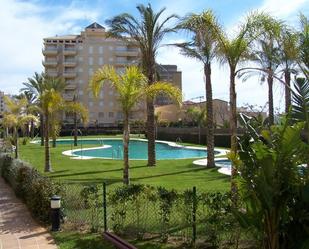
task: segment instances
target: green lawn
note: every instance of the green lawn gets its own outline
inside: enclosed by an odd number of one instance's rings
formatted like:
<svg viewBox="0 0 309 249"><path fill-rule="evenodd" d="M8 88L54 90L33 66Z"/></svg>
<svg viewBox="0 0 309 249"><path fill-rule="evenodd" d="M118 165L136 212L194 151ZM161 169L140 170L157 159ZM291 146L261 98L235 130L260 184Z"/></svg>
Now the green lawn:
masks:
<svg viewBox="0 0 309 249"><path fill-rule="evenodd" d="M170 189L172 188L182 190L196 186L199 191L211 191L216 190L223 191L228 189L230 182L229 177L218 173L216 169L208 169L198 166L192 164L193 159L186 159L184 160L157 160L157 167L147 167L147 161L130 161L130 175L131 183L135 183L148 184L156 186L163 186ZM105 181L114 186L122 183L122 171L123 165L121 160L109 160L101 159L81 160L71 159L67 156L61 154L62 151L71 149L71 145L57 145L57 148L51 148L51 160L54 173L47 173L48 176L56 180L78 182L101 182ZM44 147L37 144L20 145L20 155L21 159L28 162L42 172L44 168Z"/></svg>

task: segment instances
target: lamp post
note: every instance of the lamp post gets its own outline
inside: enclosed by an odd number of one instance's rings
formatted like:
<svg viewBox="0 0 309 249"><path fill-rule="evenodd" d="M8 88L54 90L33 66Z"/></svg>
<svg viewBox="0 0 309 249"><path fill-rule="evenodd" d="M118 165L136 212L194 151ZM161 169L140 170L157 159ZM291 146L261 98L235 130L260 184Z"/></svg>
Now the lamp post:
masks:
<svg viewBox="0 0 309 249"><path fill-rule="evenodd" d="M60 229L60 215L61 201L61 197L55 195L53 196L52 196L50 200L51 208L51 213L52 227L51 231L59 231Z"/></svg>

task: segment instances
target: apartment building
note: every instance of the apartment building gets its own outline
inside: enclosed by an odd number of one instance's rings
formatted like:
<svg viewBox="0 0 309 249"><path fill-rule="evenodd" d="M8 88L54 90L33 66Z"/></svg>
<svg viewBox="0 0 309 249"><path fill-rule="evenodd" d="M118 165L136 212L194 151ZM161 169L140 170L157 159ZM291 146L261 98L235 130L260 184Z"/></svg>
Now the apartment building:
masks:
<svg viewBox="0 0 309 249"><path fill-rule="evenodd" d="M94 98L88 88L88 84L91 77L96 70L104 65L111 65L115 67L118 72L123 72L126 66L138 64L140 57L139 47L135 44L112 38L107 38L105 28L96 22L87 27L78 35L69 35L44 38L44 46L43 51L44 59L43 64L47 75L53 77L60 77L64 79L67 85L63 94L64 98L68 101L75 99L80 102L88 109L90 124L94 124L102 126L111 126L122 120L123 115L117 100L117 94L113 88L108 84L104 85L98 99ZM146 119L146 110L144 101L141 101L132 113L131 119ZM72 117L68 116L63 117L65 122L72 122Z"/></svg>
<svg viewBox="0 0 309 249"><path fill-rule="evenodd" d="M4 97L6 96L4 92L0 91L0 119L2 118L5 111L7 110L6 105L4 101Z"/></svg>
<svg viewBox="0 0 309 249"><path fill-rule="evenodd" d="M156 70L158 74L158 77L160 81L164 81L172 83L175 86L182 90L182 72L177 70L177 65L165 65L157 64L156 66ZM165 95L161 94L159 97L158 95L155 101L155 104L159 106L164 105L168 105L173 103L173 101Z"/></svg>

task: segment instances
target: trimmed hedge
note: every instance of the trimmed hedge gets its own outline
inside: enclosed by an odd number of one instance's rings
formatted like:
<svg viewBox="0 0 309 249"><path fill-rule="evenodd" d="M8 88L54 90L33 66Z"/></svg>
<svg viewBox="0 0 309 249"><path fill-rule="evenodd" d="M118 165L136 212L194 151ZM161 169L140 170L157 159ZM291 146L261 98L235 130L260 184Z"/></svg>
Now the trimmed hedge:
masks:
<svg viewBox="0 0 309 249"><path fill-rule="evenodd" d="M53 182L48 178L43 176L35 169L28 164L20 160L11 158L11 156L7 154L0 154L0 171L1 175L6 181L13 189L17 197L21 198L25 203L28 207L34 217L40 221L46 223L50 223L50 197L56 194L60 194L61 190L61 186Z"/></svg>

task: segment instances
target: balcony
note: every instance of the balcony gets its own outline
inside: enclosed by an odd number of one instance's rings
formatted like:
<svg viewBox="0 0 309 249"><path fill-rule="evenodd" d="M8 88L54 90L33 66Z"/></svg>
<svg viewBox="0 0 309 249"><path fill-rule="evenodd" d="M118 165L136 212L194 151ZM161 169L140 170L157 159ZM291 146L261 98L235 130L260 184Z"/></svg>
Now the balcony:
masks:
<svg viewBox="0 0 309 249"><path fill-rule="evenodd" d="M56 71L46 71L47 76L52 77L58 77L58 72Z"/></svg>
<svg viewBox="0 0 309 249"><path fill-rule="evenodd" d="M56 67L58 63L57 60L46 60L42 62L43 66L48 67Z"/></svg>
<svg viewBox="0 0 309 249"><path fill-rule="evenodd" d="M77 53L76 48L74 47L64 47L63 52L64 55L76 55Z"/></svg>
<svg viewBox="0 0 309 249"><path fill-rule="evenodd" d="M75 90L76 89L76 85L74 84L68 84L65 86L65 90Z"/></svg>
<svg viewBox="0 0 309 249"><path fill-rule="evenodd" d="M63 72L64 79L65 78L72 78L76 77L77 73L74 71L67 71Z"/></svg>
<svg viewBox="0 0 309 249"><path fill-rule="evenodd" d="M113 63L117 66L124 66L137 65L137 61L135 60L118 60L120 61L116 61Z"/></svg>
<svg viewBox="0 0 309 249"><path fill-rule="evenodd" d="M75 60L65 60L63 63L64 66L67 67L75 67L77 63L76 62Z"/></svg>
<svg viewBox="0 0 309 249"><path fill-rule="evenodd" d="M43 55L57 55L58 51L57 47L45 47L42 51Z"/></svg>
<svg viewBox="0 0 309 249"><path fill-rule="evenodd" d="M115 55L118 56L136 57L140 56L139 55L139 50L137 49L116 49L115 51Z"/></svg>
<svg viewBox="0 0 309 249"><path fill-rule="evenodd" d="M74 99L74 95L70 94L64 94L62 95L64 99L64 100L69 101L73 101Z"/></svg>

